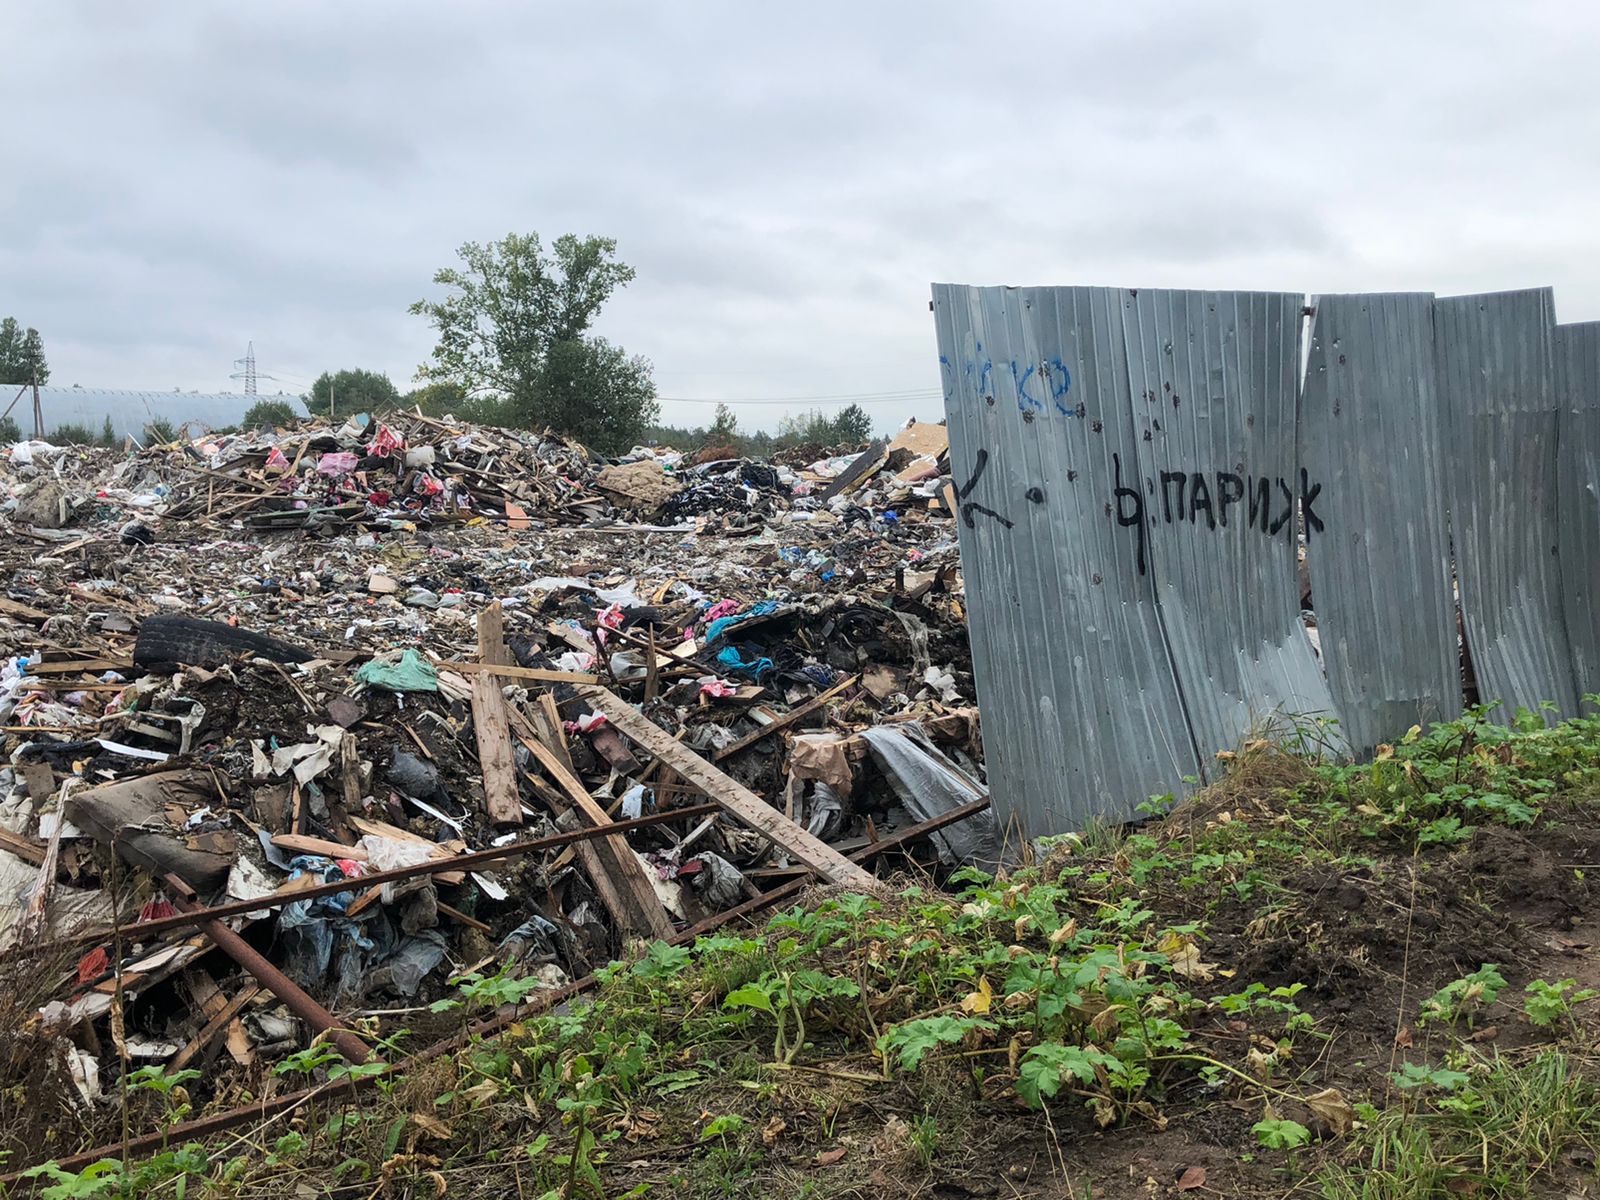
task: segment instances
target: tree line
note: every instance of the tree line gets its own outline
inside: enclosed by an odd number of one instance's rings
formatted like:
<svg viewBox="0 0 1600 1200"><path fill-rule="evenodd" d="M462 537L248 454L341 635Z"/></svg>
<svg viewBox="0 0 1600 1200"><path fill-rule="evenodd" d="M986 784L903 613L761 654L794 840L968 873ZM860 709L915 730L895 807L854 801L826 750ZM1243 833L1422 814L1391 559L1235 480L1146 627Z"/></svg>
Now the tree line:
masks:
<svg viewBox="0 0 1600 1200"><path fill-rule="evenodd" d="M686 451L761 454L788 445L850 446L870 439L873 424L864 409L854 404L830 416L817 410L785 418L776 434L740 431L733 409L720 404L709 427L693 428L661 425L651 362L592 332L594 323L606 301L635 278L635 270L617 258L615 239L565 234L546 247L536 232L460 247L457 264L435 272L433 282L443 293L414 303L408 309L431 325L437 339L429 361L416 370L420 386L403 394L385 374L360 368L324 372L300 400L307 413L336 420L349 415L418 407L425 413L511 427L553 429L609 455L644 442L665 443ZM0 381L44 382L49 378L40 335L9 318L0 324ZM303 416L288 400L260 400L243 416L244 427L286 426ZM92 441L93 433L71 429L69 433Z"/></svg>

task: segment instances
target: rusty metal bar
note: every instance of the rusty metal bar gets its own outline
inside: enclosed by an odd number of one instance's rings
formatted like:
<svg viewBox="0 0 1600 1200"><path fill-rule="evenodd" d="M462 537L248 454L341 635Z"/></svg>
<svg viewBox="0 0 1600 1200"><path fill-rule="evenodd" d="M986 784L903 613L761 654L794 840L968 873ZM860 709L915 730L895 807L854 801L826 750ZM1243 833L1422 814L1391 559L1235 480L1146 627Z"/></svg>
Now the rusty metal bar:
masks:
<svg viewBox="0 0 1600 1200"><path fill-rule="evenodd" d="M722 811L716 804L705 804L683 807L601 827L590 827L505 846L426 862L346 880L306 887L250 900L238 901L124 926L16 950L5 957L17 958L41 954L55 949L101 942L120 935L131 941L141 941L168 930L193 926L204 920L239 916L307 899L363 889L428 874L475 869L537 851L551 849L658 824L677 818L703 816Z"/></svg>
<svg viewBox="0 0 1600 1200"><path fill-rule="evenodd" d="M56 1162L63 1170L78 1170L104 1157L136 1156L155 1151L181 1140L193 1140L232 1129L254 1118L267 1119L314 1099L342 1092L348 1096L395 1071L411 1069L458 1049L464 1042L461 1034L427 1047L411 1057L390 1065L381 1075L347 1079L261 1101L256 1104L192 1120L122 1143L111 1143ZM864 862L989 808L987 797L914 826L906 827L849 855L853 861ZM591 989L599 980L592 974L560 988L541 993L511 1013L474 1024L468 1033L476 1038L490 1035ZM719 914L673 937L673 945L692 940L705 932L771 906L801 891L808 880L801 879ZM0 1176L0 1186L12 1187L22 1180L21 1169Z"/></svg>

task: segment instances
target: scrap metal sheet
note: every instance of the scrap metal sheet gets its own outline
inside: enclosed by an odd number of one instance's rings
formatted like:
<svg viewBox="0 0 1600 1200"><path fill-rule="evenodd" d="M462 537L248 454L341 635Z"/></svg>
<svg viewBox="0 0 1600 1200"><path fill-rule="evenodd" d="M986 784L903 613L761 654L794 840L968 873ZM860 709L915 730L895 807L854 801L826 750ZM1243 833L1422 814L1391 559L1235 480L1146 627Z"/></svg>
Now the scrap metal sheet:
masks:
<svg viewBox="0 0 1600 1200"><path fill-rule="evenodd" d="M1570 647L1575 690L1580 697L1600 693L1600 322L1557 325L1554 337L1554 360L1558 417L1558 455L1557 459L1559 552L1563 609Z"/></svg>
<svg viewBox="0 0 1600 1200"><path fill-rule="evenodd" d="M1323 524L1320 507L1324 482L1298 467L1296 435L1302 294L1147 290L1122 293L1138 476L1123 481L1140 492L1148 541L1146 561L1191 726L1204 762L1279 716L1334 718L1332 699L1299 616L1297 588L1297 527L1301 508L1313 537ZM1335 740L1337 729L1325 727L1311 736Z"/></svg>
<svg viewBox="0 0 1600 1200"><path fill-rule="evenodd" d="M1508 720L1516 707L1533 710L1550 701L1561 716L1574 715L1577 708L1558 554L1557 413L1552 375L1553 298L1549 288L1442 298L1435 300L1435 346L1446 481L1461 608L1480 700L1496 705L1496 719Z"/></svg>
<svg viewBox="0 0 1600 1200"><path fill-rule="evenodd" d="M1015 817L1028 837L1082 827L1093 817L1128 818L1143 797L1177 791L1199 769L1156 609L1154 577L1137 562L1141 531L1127 524L1138 455L1131 423L1125 291L1081 288L1014 289L936 285L933 292L973 652L991 790L1002 819Z"/></svg>
<svg viewBox="0 0 1600 1200"><path fill-rule="evenodd" d="M1309 577L1324 667L1349 746L1362 756L1402 735L1413 724L1453 719L1461 712L1461 688L1446 509L1440 461L1439 400L1435 382L1431 294L1389 294L1314 296L1310 348L1302 392L1299 431L1301 465L1321 486L1308 536Z"/></svg>

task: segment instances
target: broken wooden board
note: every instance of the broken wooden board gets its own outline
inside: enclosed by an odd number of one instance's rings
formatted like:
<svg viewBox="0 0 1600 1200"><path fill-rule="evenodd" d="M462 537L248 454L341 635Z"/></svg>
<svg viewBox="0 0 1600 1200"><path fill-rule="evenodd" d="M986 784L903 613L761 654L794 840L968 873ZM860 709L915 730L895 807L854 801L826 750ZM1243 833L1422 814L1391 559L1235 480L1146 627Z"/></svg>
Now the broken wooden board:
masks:
<svg viewBox="0 0 1600 1200"><path fill-rule="evenodd" d="M621 835L611 835L596 843L601 868L592 881L614 919L628 932L638 935L664 938L672 936L672 927L638 858ZM530 723L521 720L520 739L591 826L601 827L614 822L557 753L535 736Z"/></svg>
<svg viewBox="0 0 1600 1200"><path fill-rule="evenodd" d="M639 713L631 704L605 688L586 686L579 689L580 695L605 715L618 730L697 787L739 821L767 837L827 881L869 891L878 887L876 878L798 826L759 797Z"/></svg>
<svg viewBox="0 0 1600 1200"><path fill-rule="evenodd" d="M492 823L498 827L521 825L523 816L509 726L509 712L496 675L481 672L472 677L471 703L474 731L483 779L485 806ZM506 665L509 658L503 635L503 612L499 603L495 601L478 615L479 657L487 664L498 668Z"/></svg>
<svg viewBox="0 0 1600 1200"><path fill-rule="evenodd" d="M833 497L862 482L880 467L887 459L886 444L880 439L859 455L817 496L824 504Z"/></svg>
<svg viewBox="0 0 1600 1200"><path fill-rule="evenodd" d="M720 761L737 753L775 733L794 725L811 715L823 710L829 702L858 681L860 675L850 675L814 698L715 752L713 761Z"/></svg>
<svg viewBox="0 0 1600 1200"><path fill-rule="evenodd" d="M436 664L437 669L462 672L469 674L485 674L511 679L550 683L597 683L601 680L598 674L562 671L552 669L523 667L507 663L498 663L459 661L441 661ZM587 652L594 652L591 645Z"/></svg>

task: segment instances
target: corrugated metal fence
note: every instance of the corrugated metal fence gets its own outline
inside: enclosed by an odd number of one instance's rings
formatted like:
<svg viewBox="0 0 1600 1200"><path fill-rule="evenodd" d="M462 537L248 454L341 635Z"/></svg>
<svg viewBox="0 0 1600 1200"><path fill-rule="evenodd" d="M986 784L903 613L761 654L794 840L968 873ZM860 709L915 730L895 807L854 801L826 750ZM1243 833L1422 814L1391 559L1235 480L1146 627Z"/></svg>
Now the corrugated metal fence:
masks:
<svg viewBox="0 0 1600 1200"><path fill-rule="evenodd" d="M1215 755L1276 714L1357 755L1419 723L1457 716L1463 701L1456 590L1482 698L1572 714L1582 694L1600 689L1600 324L1555 327L1549 290L1438 299L1426 294L1319 296L1311 301L1310 345L1303 352L1301 294L936 285L934 303L987 760L995 801L1032 836L1130 816L1141 800L1204 777ZM1302 622L1302 600L1312 607L1322 663Z"/></svg>

